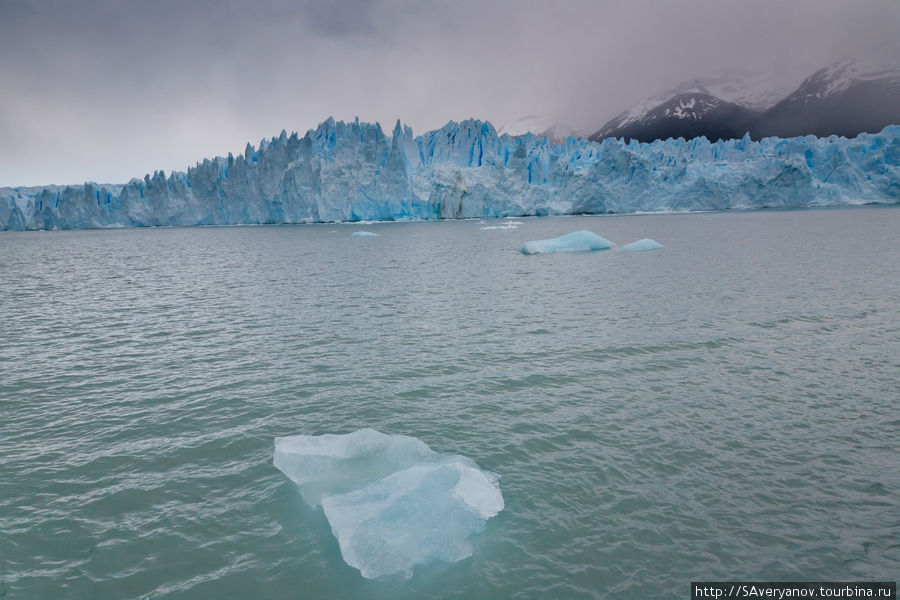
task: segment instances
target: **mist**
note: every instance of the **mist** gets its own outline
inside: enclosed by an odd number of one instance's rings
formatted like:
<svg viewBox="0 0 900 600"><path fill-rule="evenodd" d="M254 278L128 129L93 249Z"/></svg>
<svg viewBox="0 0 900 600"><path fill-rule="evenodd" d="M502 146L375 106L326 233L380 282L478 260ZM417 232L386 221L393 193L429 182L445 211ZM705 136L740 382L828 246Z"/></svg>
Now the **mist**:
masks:
<svg viewBox="0 0 900 600"><path fill-rule="evenodd" d="M379 122L388 131L399 118L418 133L470 117L490 120L496 127L538 113L588 135L631 104L691 78L736 68L767 74L774 86L793 87L814 71L839 59L854 58L870 63L896 65L900 62L900 4L893 0L852 3L837 0L648 2L402 2L373 0L353 2L78 2L0 2L0 186L120 182L157 170L183 169L206 157L242 151L245 145L287 130L303 133L328 117Z"/></svg>

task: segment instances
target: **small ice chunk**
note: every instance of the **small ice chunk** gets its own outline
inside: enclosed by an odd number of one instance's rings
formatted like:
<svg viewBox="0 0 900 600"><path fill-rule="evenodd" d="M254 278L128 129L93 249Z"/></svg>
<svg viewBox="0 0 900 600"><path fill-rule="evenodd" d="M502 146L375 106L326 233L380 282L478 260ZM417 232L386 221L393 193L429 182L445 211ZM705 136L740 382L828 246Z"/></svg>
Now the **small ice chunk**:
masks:
<svg viewBox="0 0 900 600"><path fill-rule="evenodd" d="M664 246L653 239L643 238L643 239L630 243L619 248L619 251L631 252L656 250L664 248Z"/></svg>
<svg viewBox="0 0 900 600"><path fill-rule="evenodd" d="M380 236L380 234L368 231L356 231L351 234L352 237L375 237Z"/></svg>
<svg viewBox="0 0 900 600"><path fill-rule="evenodd" d="M301 495L312 505L321 505L339 545L343 559L368 579L400 573L410 578L414 566L438 560L454 562L470 556L473 550L469 537L484 530L486 521L505 507L496 476L480 470L474 462L462 456L447 456L434 452L418 439L400 435L386 435L371 429L363 429L346 435L299 436L281 437L275 439L274 465L298 485Z"/></svg>
<svg viewBox="0 0 900 600"><path fill-rule="evenodd" d="M589 231L582 230L567 234L557 238L533 241L529 241L523 244L519 251L525 254L538 254L562 252L576 252L602 250L611 248L613 244L604 238Z"/></svg>

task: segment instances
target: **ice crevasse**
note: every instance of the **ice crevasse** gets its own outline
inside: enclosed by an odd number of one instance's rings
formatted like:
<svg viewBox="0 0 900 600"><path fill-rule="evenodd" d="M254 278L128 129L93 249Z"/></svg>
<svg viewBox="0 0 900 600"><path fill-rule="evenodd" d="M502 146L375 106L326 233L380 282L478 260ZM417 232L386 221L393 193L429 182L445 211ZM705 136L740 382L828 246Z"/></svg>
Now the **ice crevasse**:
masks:
<svg viewBox="0 0 900 600"><path fill-rule="evenodd" d="M648 143L611 139L595 142L571 137L559 145L533 135L499 135L489 122L467 120L416 136L398 121L390 136L377 124L328 120L303 135L282 133L255 146L248 144L242 154L203 160L184 172L156 173L118 185L88 183L70 186L0 188L0 229L22 230L149 226L175 226L502 217L513 216L809 207L900 202L900 125L848 139L843 137L749 138L712 142L704 138L667 140Z"/></svg>
<svg viewBox="0 0 900 600"><path fill-rule="evenodd" d="M480 469L467 457L441 455L416 438L400 435L387 435L371 429L362 429L349 434L301 435L276 438L273 464L297 485L303 498L312 505L321 507L338 542L343 559L368 579L399 574L410 578L414 567L435 561L456 562L473 554L471 536L484 530L486 521L505 508L497 477Z"/></svg>

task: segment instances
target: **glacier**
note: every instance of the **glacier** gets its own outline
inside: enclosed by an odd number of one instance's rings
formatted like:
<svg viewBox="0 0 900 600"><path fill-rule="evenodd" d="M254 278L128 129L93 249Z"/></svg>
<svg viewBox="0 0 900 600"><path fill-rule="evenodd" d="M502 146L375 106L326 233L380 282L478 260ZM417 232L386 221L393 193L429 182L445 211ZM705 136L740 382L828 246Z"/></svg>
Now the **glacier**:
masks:
<svg viewBox="0 0 900 600"><path fill-rule="evenodd" d="M712 142L704 138L663 140L647 143L609 139L597 142L571 137L558 144L534 135L499 135L489 122L470 119L416 136L398 121L390 136L377 124L329 120L302 136L287 133L246 147L242 154L203 160L184 172L157 172L121 185L89 183L72 186L0 188L0 230L19 230L157 226L182 226L439 219L773 208L792 208L900 202L900 125L850 139L840 137L748 138Z"/></svg>
<svg viewBox="0 0 900 600"><path fill-rule="evenodd" d="M474 552L469 537L484 530L487 520L503 510L504 503L496 476L479 469L474 462L463 456L446 456L433 451L422 441L409 436L384 434L372 429L361 429L349 434L300 435L275 438L273 464L297 485L303 498L313 506L321 506L339 545L343 559L368 579L400 574L409 579L414 567L438 560L451 563L466 558Z"/></svg>

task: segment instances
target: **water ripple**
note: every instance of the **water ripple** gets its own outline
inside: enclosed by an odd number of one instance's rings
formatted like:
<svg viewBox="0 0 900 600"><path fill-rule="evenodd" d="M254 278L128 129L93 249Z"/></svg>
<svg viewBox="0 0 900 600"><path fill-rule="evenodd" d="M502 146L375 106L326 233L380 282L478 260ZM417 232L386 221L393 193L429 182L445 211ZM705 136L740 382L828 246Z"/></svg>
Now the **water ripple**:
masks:
<svg viewBox="0 0 900 600"><path fill-rule="evenodd" d="M900 472L895 432L900 422L900 279L897 275L900 210L875 209L611 218L526 219L514 236L487 235L469 222L382 225L379 253L329 232L334 226L178 229L2 234L0 337L0 597L180 598L318 597L666 598L693 579L817 580L891 579L900 564ZM272 439L279 435L352 431L364 427L416 436L439 452L464 454L500 476L507 507L476 540L471 560L422 568L408 581L367 582L343 562L327 523L271 465ZM666 242L666 250L646 255L607 253L527 258L515 251L522 239L544 239L584 227L621 241L649 236Z"/></svg>

